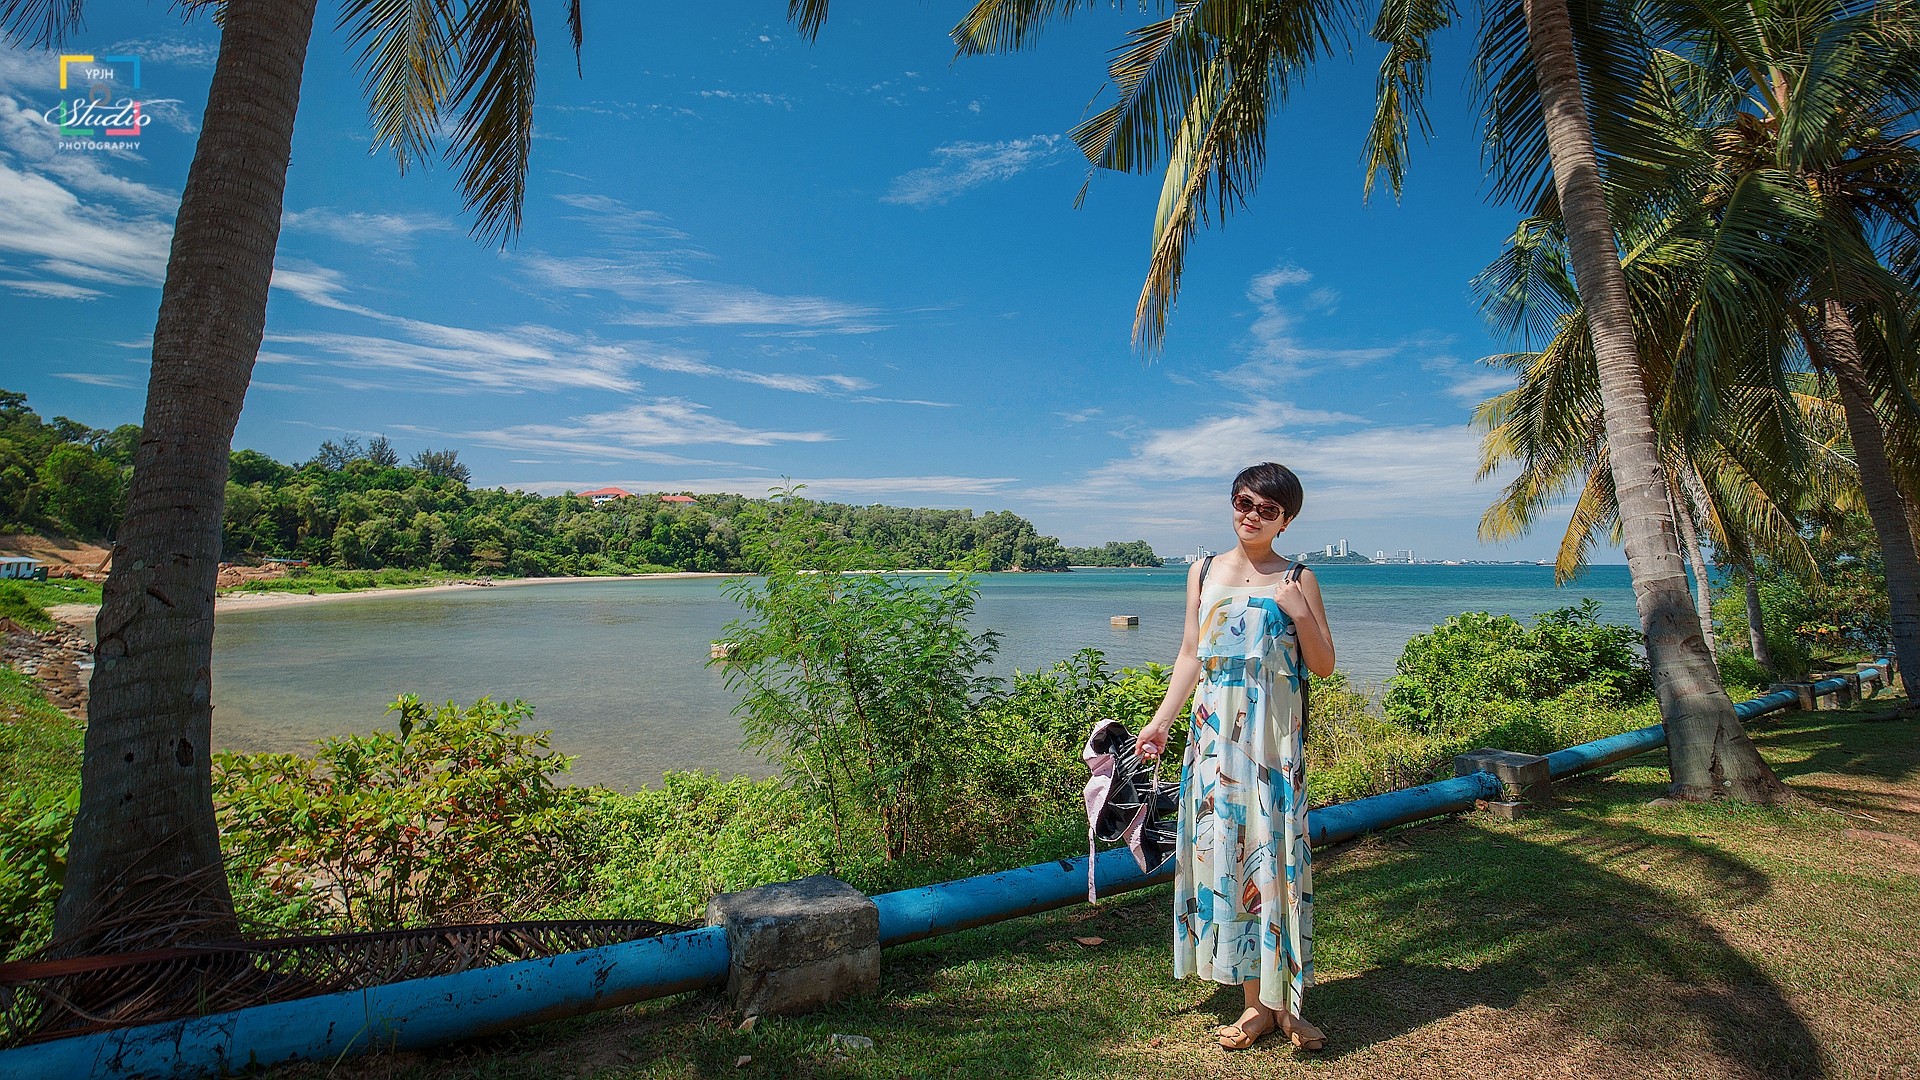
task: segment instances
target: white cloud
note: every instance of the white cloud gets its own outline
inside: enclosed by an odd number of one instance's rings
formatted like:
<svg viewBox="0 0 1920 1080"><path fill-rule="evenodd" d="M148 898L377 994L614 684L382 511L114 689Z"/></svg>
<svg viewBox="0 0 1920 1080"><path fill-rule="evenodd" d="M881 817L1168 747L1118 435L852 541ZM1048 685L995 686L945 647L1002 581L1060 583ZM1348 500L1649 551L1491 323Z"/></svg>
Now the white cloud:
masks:
<svg viewBox="0 0 1920 1080"><path fill-rule="evenodd" d="M27 279L0 279L0 286L25 294L54 300L87 301L103 297L105 293L99 290L62 282Z"/></svg>
<svg viewBox="0 0 1920 1080"><path fill-rule="evenodd" d="M274 332L266 338L271 346L305 346L327 357L330 368L386 370L446 384L429 388L453 392L578 388L633 392L642 386L631 374L638 368L725 380L789 392L838 396L853 395L875 387L869 379L840 373L765 372L715 364L687 354L637 342L609 342L539 324L484 331L400 317L347 301L348 283L342 272L312 264L284 261L275 266L273 288L319 306L356 315L399 329L399 338L337 332ZM277 348L260 354L264 363L314 363L296 350ZM372 386L361 380L335 378L346 386ZM858 402L891 401L863 396L849 399Z"/></svg>
<svg viewBox="0 0 1920 1080"><path fill-rule="evenodd" d="M1029 169L1047 164L1059 154L1060 137L1056 135L1039 135L1024 139L995 142L962 141L938 147L931 152L938 163L897 177L881 201L923 209L948 202L971 189L992 182L1005 180Z"/></svg>
<svg viewBox="0 0 1920 1080"><path fill-rule="evenodd" d="M768 105L791 111L793 107L791 99L786 96L761 92L746 92L721 89L698 90L698 96L705 98Z"/></svg>
<svg viewBox="0 0 1920 1080"><path fill-rule="evenodd" d="M199 69L212 69L218 56L218 41L186 38L182 36L171 35L157 38L122 40L101 51L116 54L130 54L139 56L144 64L159 63Z"/></svg>
<svg viewBox="0 0 1920 1080"><path fill-rule="evenodd" d="M810 375L786 373L765 373L742 369L722 367L676 354L639 354L639 363L656 370L707 377L714 377L792 392L819 394L835 394L848 393L871 388L873 384L866 379L840 374Z"/></svg>
<svg viewBox="0 0 1920 1080"><path fill-rule="evenodd" d="M962 502L971 497L996 496L1018 482L1016 478L931 475L923 476L829 477L792 476L791 483L806 486L802 494L813 499L882 499L904 505L924 506ZM550 494L611 484L636 492L664 491L688 491L705 494L729 493L760 497L775 487L786 487L789 481L764 475L724 477L684 478L542 480L517 486L529 491Z"/></svg>
<svg viewBox="0 0 1920 1080"><path fill-rule="evenodd" d="M74 191L47 175L18 168L0 153L0 252L22 258L42 280L47 277L95 285L158 285L164 274L172 232L170 224L159 217L81 201ZM0 111L11 108L11 100L0 95Z"/></svg>
<svg viewBox="0 0 1920 1080"><path fill-rule="evenodd" d="M52 372L53 377L93 386L120 389L139 389L144 387L144 383L131 376L82 372Z"/></svg>
<svg viewBox="0 0 1920 1080"><path fill-rule="evenodd" d="M363 313L367 310L348 303L341 299L348 288L345 275L333 269L305 262L276 260L271 277L271 288L281 290L309 303L328 308Z"/></svg>
<svg viewBox="0 0 1920 1080"><path fill-rule="evenodd" d="M820 431L776 431L749 428L711 413L705 405L679 398L663 398L610 411L574 417L563 422L516 425L494 430L444 433L468 443L512 450L551 453L592 460L631 460L673 465L712 464L661 452L658 448L705 445L752 446L832 441L832 434ZM401 427L405 430L432 434L425 429Z"/></svg>
<svg viewBox="0 0 1920 1080"><path fill-rule="evenodd" d="M608 321L634 326L653 327L754 325L814 329L835 333L866 333L885 328L872 322L879 313L875 308L815 296L771 294L752 287L705 280L680 272L672 266L686 253L656 252L610 259L604 257L531 255L520 258L530 278L545 288L581 292L604 292L643 306L614 315Z"/></svg>
<svg viewBox="0 0 1920 1080"><path fill-rule="evenodd" d="M1251 279L1246 296L1255 306L1255 319L1249 329L1248 362L1232 370L1226 377L1235 381L1249 381L1267 390L1304 373L1331 368L1350 368L1380 362L1403 354L1403 345L1361 348L1337 348L1304 341L1300 332L1300 310L1329 310L1338 295L1322 288L1301 298L1296 306L1284 302L1283 293L1312 281L1312 275L1300 267L1284 264Z"/></svg>
<svg viewBox="0 0 1920 1080"><path fill-rule="evenodd" d="M342 370L376 370L393 375L412 376L412 388L451 392L516 392L579 389L632 392L642 385L629 374L634 360L618 347L599 344L548 327L530 326L484 331L387 316L383 319L403 332L400 338L336 332L302 331L270 332L265 339L283 353L288 346L303 347L326 358L330 368ZM346 385L397 388L390 384L343 381ZM294 350L291 359L307 359Z"/></svg>
<svg viewBox="0 0 1920 1080"><path fill-rule="evenodd" d="M567 215L563 219L583 223L600 232L614 236L659 238L685 240L689 235L667 224L666 216L658 211L636 209L617 199L597 194L563 194L556 196L557 201L580 210L581 214Z"/></svg>
<svg viewBox="0 0 1920 1080"><path fill-rule="evenodd" d="M320 234L341 242L387 256L401 255L411 250L420 234L453 231L453 222L428 215L385 212L346 211L325 206L283 213L283 228Z"/></svg>
<svg viewBox="0 0 1920 1080"><path fill-rule="evenodd" d="M1422 362L1420 366L1446 382L1442 392L1464 405L1473 407L1494 396L1510 389L1516 384L1514 374L1462 362L1451 356L1436 356Z"/></svg>

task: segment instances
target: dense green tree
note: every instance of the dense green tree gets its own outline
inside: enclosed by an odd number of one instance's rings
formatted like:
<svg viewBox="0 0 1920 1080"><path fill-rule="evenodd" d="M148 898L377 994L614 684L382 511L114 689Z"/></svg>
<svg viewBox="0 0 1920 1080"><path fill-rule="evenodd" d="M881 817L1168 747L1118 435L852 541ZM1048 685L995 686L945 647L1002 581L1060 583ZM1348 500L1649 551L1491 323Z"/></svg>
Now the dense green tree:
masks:
<svg viewBox="0 0 1920 1080"><path fill-rule="evenodd" d="M79 444L67 443L54 449L39 468L40 499L46 513L64 530L76 536L102 537L111 535L121 510L124 494L121 470L108 460Z"/></svg>

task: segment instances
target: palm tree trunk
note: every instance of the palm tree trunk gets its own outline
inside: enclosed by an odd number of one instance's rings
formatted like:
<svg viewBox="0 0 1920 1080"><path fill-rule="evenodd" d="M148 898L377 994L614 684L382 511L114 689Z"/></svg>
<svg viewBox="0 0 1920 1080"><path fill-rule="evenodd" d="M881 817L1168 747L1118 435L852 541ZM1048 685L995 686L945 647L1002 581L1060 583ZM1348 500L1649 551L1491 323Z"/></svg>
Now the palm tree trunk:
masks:
<svg viewBox="0 0 1920 1080"><path fill-rule="evenodd" d="M1908 679L1920 660L1920 561L1916 556L1905 507L1896 485L1880 421L1874 409L1871 390L1862 360L1851 315L1840 301L1829 299L1823 304L1820 339L1826 365L1835 376L1867 508L1881 546L1890 608L1893 641L1903 688L1911 689Z"/></svg>
<svg viewBox="0 0 1920 1080"><path fill-rule="evenodd" d="M1704 645L1710 655L1717 655L1717 643L1712 626L1711 596L1705 555L1699 530L1688 507L1683 500L1670 498L1670 505L1683 542L1683 552L1691 568L1694 584L1693 599Z"/></svg>
<svg viewBox="0 0 1920 1080"><path fill-rule="evenodd" d="M1750 566L1745 573L1744 593L1751 648L1755 661L1777 678L1779 673L1774 671L1773 659L1765 635L1765 616L1760 601L1756 570Z"/></svg>
<svg viewBox="0 0 1920 1080"><path fill-rule="evenodd" d="M1556 188L1567 228L1577 293L1588 310L1625 548L1668 742L1672 793L1687 799L1725 796L1754 801L1777 801L1789 795L1746 735L1719 680L1717 668L1701 637L1667 500L1668 487L1658 454L1652 415L1634 337L1625 279L1605 202L1592 131L1583 98L1566 0L1524 0L1531 56L1546 123L1546 133Z"/></svg>
<svg viewBox="0 0 1920 1080"><path fill-rule="evenodd" d="M220 49L201 132L180 207L154 336L149 392L130 490L97 625L97 667L91 681L80 803L64 890L56 908L55 936L62 953L113 951L145 942L219 938L235 932L232 902L221 859L210 784L210 666L215 588L231 442L262 336L300 85L317 0L229 0L224 6Z"/></svg>

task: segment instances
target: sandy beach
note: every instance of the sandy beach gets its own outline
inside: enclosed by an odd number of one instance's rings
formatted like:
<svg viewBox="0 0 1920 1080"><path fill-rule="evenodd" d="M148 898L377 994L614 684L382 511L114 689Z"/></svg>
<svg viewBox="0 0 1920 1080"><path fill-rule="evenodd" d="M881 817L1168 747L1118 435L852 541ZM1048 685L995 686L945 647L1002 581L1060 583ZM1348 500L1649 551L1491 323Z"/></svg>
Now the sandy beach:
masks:
<svg viewBox="0 0 1920 1080"><path fill-rule="evenodd" d="M220 594L216 599L216 613L275 609L327 602L340 602L399 594L423 595L456 591L587 582L740 577L744 574L687 571L629 575L535 577L476 581L470 580L423 586L402 586L329 593L306 593L279 591L235 591ZM51 606L47 609L50 616L60 623L89 630L99 608L91 604L64 604Z"/></svg>

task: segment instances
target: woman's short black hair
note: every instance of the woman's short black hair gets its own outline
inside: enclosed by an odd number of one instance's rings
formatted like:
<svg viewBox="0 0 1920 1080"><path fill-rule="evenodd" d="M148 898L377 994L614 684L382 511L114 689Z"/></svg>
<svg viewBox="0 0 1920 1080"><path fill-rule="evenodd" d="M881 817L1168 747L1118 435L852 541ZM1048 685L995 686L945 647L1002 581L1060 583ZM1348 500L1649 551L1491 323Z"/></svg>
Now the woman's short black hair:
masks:
<svg viewBox="0 0 1920 1080"><path fill-rule="evenodd" d="M1242 470L1235 478L1230 489L1230 496L1245 490L1281 506L1289 522L1298 515L1303 504L1303 488L1297 476L1285 466L1274 462L1264 462Z"/></svg>

